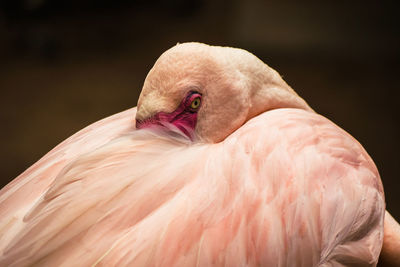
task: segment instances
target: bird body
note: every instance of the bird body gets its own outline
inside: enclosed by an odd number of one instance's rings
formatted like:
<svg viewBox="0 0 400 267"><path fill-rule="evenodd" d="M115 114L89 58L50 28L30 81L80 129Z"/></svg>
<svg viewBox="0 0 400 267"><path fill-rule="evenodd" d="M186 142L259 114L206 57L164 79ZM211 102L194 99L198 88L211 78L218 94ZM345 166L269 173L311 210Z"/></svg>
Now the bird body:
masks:
<svg viewBox="0 0 400 267"><path fill-rule="evenodd" d="M262 67L256 79L250 80L249 71L240 59L240 69L226 58L214 55L204 44L184 44L173 48L171 53L161 57L147 77L138 106L100 121L82 130L62 143L0 191L0 266L291 266L375 266L382 246L385 208L383 189L378 172L371 158L356 140L329 120L317 114L280 79L279 75ZM184 68L189 51L194 55L198 68L206 57L207 69L186 68L189 73L166 72L166 66ZM233 77L229 71L220 79L209 69L214 65L221 71L227 63L235 74L246 78L230 84L223 77ZM243 97L228 94L246 92L246 101L252 104L240 111L235 110L229 100ZM232 120L217 119L214 106L227 103ZM211 83L225 89L219 95L210 89ZM261 109L259 97L263 97L268 106ZM246 52L229 50L229 56ZM249 61L262 66L253 55ZM173 84L182 89L174 91L170 88ZM207 83L202 75L209 77Z"/></svg>

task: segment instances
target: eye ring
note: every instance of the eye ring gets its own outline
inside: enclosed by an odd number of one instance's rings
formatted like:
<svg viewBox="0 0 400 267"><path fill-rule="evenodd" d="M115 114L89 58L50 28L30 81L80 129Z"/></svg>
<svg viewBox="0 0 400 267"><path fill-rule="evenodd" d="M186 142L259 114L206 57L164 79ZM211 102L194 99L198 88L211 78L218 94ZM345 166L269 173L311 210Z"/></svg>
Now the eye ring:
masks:
<svg viewBox="0 0 400 267"><path fill-rule="evenodd" d="M200 107L201 101L201 97L198 96L196 97L192 100L190 104L190 108L196 110Z"/></svg>

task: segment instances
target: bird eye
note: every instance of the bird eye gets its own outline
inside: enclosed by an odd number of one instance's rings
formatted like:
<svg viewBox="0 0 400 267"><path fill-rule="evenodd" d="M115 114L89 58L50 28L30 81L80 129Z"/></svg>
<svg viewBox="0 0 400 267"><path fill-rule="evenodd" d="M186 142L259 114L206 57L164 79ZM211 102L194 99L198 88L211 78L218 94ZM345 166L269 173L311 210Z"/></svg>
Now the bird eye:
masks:
<svg viewBox="0 0 400 267"><path fill-rule="evenodd" d="M199 97L197 97L193 99L190 105L191 108L194 109L198 109L201 103L201 98Z"/></svg>

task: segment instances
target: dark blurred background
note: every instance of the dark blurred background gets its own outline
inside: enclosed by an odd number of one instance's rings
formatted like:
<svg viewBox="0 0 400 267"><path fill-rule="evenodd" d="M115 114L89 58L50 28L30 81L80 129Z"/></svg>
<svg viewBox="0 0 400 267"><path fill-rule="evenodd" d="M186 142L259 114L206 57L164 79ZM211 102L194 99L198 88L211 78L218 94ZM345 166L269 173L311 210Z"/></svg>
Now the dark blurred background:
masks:
<svg viewBox="0 0 400 267"><path fill-rule="evenodd" d="M275 1L151 0L2 0L0 7L0 82L1 98L0 111L1 137L0 169L1 187L9 182L61 141L92 122L136 105L137 99L147 72L161 53L178 42L197 41L213 44L240 47L252 52L281 73L285 79L316 111L332 120L360 141L375 161L380 171L385 188L388 209L400 220L399 133L399 83L400 57L399 10L395 2L371 1Z"/></svg>

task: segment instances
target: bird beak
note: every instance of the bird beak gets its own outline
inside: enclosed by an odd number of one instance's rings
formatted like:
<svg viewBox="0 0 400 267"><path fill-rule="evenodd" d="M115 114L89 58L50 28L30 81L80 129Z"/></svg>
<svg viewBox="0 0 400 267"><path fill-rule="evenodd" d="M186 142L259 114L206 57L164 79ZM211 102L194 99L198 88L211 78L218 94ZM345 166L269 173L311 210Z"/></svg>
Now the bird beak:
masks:
<svg viewBox="0 0 400 267"><path fill-rule="evenodd" d="M136 119L136 128L139 129L147 128L153 126L157 125L158 126L163 126L163 124L160 119L159 114L159 113L156 114L148 118L142 120L140 119Z"/></svg>
<svg viewBox="0 0 400 267"><path fill-rule="evenodd" d="M196 117L192 118L185 118L185 120L181 120L179 114L175 114L175 112L169 113L160 112L150 117L142 120L136 118L136 129L141 129L154 127L162 127L172 132L174 132L187 137L192 141L194 141L194 128Z"/></svg>

